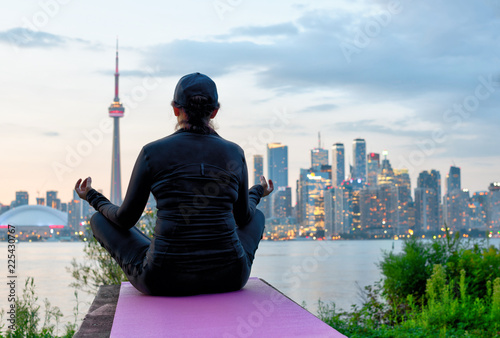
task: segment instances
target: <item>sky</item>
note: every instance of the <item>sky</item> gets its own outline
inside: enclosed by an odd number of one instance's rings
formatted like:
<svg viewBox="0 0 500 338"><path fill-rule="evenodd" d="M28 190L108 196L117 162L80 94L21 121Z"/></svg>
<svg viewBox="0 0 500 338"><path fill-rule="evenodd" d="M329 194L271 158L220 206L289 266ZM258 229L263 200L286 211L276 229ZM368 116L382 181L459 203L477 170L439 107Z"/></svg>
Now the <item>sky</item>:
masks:
<svg viewBox="0 0 500 338"><path fill-rule="evenodd" d="M318 145L318 131L321 135L321 146L329 151L335 142L345 143L347 162L352 162L352 143L355 138L365 138L368 152L387 153L393 168L408 168L414 189L420 171L435 169L440 171L444 193L446 175L452 165L461 167L462 187L473 191L485 191L491 182L500 181L500 61L500 3L493 0L380 1L348 0L303 1L219 0L197 1L132 1L60 0L2 1L0 16L0 129L2 144L0 172L0 203L10 204L17 191L28 191L32 205L49 190L57 190L62 202L69 202L76 179L92 176L94 187L109 197L111 172L112 131L108 108L114 97L115 38L119 38L120 72L120 97L125 107L125 116L120 121L122 188L124 194L137 156L144 145L174 132L176 122L170 104L176 83L181 76L194 72L208 74L217 84L221 108L216 119L217 132L223 137L242 145L251 168L254 154L266 154L266 143L280 142L289 146L289 184L294 190L301 168L310 168L310 150Z"/></svg>

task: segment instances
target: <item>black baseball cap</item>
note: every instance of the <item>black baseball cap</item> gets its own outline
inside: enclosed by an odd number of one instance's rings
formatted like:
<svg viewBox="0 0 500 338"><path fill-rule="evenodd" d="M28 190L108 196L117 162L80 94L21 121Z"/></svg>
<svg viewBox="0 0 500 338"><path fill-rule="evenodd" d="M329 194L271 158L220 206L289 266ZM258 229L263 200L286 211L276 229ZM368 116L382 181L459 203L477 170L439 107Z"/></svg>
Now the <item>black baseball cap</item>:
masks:
<svg viewBox="0 0 500 338"><path fill-rule="evenodd" d="M181 106L185 106L189 98L195 96L202 96L208 99L210 104L211 102L215 107L218 103L218 95L216 85L214 81L209 77L203 74L196 72L183 76L179 81L176 86L174 93L174 102Z"/></svg>

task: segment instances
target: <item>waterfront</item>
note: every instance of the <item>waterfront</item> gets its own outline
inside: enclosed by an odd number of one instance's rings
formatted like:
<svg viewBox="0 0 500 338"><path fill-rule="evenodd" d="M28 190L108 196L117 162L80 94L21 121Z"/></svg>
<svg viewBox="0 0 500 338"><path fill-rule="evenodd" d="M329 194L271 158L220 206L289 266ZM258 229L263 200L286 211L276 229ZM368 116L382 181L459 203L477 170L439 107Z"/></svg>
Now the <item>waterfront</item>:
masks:
<svg viewBox="0 0 500 338"><path fill-rule="evenodd" d="M338 307L348 310L351 304L360 304L359 288L373 283L382 277L376 265L382 257L382 250L390 250L394 247L394 252L400 252L402 241L385 240L353 241L305 241L261 242L254 264L252 275L264 279L299 304L305 302L308 309L315 314L318 299L327 302L335 302ZM54 242L34 243L22 242L17 244L17 292L20 296L26 276L35 277L36 289L40 304L43 304L43 299L48 298L51 304L59 307L64 315L63 323L73 321L73 309L75 305L74 289L69 286L73 278L65 271L73 258L82 261L84 242ZM80 292L79 297L81 302L79 310L81 316L85 315L93 297ZM7 295L6 279L6 260L0 260L0 269L3 278L0 288L0 294ZM500 238L489 241L496 246L500 246ZM7 304L5 296L0 301L2 309ZM0 250L7 253L6 243L2 243Z"/></svg>

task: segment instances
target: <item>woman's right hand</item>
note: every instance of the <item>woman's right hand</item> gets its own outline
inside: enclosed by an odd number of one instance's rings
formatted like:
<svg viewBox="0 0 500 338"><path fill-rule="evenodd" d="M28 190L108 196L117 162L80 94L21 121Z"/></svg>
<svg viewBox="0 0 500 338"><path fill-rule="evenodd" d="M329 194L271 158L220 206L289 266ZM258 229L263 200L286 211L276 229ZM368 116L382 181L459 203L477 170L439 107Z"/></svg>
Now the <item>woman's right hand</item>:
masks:
<svg viewBox="0 0 500 338"><path fill-rule="evenodd" d="M79 197L85 200L86 200L87 194L91 189L92 189L91 184L92 181L90 177L87 177L82 183L82 179L80 179L76 182L75 189Z"/></svg>
<svg viewBox="0 0 500 338"><path fill-rule="evenodd" d="M270 180L267 182L264 176L261 176L260 181L261 187L262 185L264 189L264 193L262 197L265 197L269 195L274 189L274 185L272 181L273 180Z"/></svg>

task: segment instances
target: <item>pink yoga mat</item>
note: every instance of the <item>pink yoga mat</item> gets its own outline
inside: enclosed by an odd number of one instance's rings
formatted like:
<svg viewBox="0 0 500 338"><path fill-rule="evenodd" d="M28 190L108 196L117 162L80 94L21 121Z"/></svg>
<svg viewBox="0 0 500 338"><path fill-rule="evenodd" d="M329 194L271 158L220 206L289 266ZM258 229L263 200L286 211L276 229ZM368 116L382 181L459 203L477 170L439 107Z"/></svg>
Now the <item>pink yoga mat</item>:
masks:
<svg viewBox="0 0 500 338"><path fill-rule="evenodd" d="M224 338L247 337L346 337L341 334L258 278L250 278L247 284L242 290L229 293L191 296L187 297L160 297L143 295L127 282L122 283L111 333L111 338L136 337L220 337Z"/></svg>

